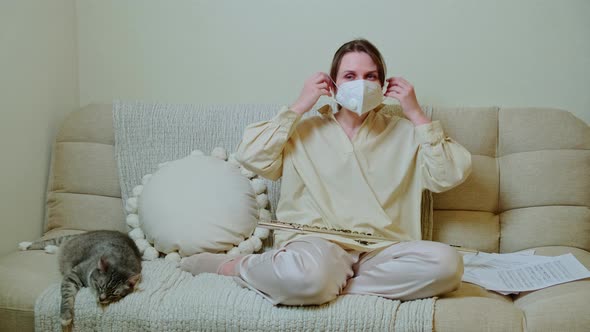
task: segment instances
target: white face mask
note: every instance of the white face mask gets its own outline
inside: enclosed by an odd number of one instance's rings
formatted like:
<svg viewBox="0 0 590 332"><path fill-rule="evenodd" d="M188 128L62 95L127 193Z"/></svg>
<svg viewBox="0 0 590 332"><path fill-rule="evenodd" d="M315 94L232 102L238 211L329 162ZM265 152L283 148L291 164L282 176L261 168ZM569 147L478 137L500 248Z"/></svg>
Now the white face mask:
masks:
<svg viewBox="0 0 590 332"><path fill-rule="evenodd" d="M358 80L350 81L342 84L338 87L338 91L335 98L336 102L346 108L359 114L360 115L373 109L381 104L384 98L382 88L378 83L360 79Z"/></svg>

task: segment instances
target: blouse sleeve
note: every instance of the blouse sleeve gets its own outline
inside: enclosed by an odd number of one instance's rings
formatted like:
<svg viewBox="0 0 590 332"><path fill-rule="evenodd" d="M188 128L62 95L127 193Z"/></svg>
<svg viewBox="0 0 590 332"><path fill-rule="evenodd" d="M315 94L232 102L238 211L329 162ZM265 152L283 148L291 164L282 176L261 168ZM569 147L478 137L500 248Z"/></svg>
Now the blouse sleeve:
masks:
<svg viewBox="0 0 590 332"><path fill-rule="evenodd" d="M422 187L436 193L444 192L453 188L464 182L471 173L472 169L471 156L470 152L461 145L448 136L445 136L439 120L429 123L416 126L415 131L416 139L419 144L418 157L418 171L422 181Z"/></svg>
<svg viewBox="0 0 590 332"><path fill-rule="evenodd" d="M282 168L283 150L287 142L294 130L302 115L289 109L288 107L283 107L277 115L270 120L258 122L247 126L244 132L242 140L238 146L235 157L245 168L261 176L271 180L276 180L282 176Z"/></svg>

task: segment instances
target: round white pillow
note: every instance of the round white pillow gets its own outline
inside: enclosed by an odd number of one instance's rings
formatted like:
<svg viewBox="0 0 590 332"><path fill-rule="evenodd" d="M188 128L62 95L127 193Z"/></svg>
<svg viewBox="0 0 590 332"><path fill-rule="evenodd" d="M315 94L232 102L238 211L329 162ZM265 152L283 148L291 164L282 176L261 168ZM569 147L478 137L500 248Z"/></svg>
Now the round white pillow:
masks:
<svg viewBox="0 0 590 332"><path fill-rule="evenodd" d="M231 155L227 162L227 155L223 149L217 147L209 157L198 150L185 158L161 164L155 173L144 177L141 185L133 189L133 196L127 202L127 224L134 229L129 234L135 241L146 260L157 258L160 253L167 254L167 259L178 261L183 257L203 252L251 253L261 248L261 239L268 237L268 230L264 229L255 230L259 220L269 221L270 215L265 185L255 174L241 167Z"/></svg>

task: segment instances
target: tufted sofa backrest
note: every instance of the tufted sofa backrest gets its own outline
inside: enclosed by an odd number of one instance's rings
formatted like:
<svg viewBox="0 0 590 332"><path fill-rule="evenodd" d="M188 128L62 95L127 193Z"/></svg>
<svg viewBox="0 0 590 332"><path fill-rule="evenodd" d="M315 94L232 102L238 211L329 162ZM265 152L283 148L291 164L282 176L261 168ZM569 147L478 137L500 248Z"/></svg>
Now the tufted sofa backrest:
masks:
<svg viewBox="0 0 590 332"><path fill-rule="evenodd" d="M543 108L440 108L434 107L432 118L440 120L447 134L457 140L472 153L473 174L463 184L449 191L434 195L434 238L443 242L456 243L490 252L511 252L533 247L559 245L590 249L590 127L570 113L562 110Z"/></svg>

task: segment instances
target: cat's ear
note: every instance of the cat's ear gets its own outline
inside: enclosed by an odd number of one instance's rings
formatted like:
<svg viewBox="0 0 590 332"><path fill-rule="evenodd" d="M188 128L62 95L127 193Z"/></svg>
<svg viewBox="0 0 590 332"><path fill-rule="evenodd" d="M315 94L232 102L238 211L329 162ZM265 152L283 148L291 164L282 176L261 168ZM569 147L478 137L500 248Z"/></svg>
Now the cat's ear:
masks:
<svg viewBox="0 0 590 332"><path fill-rule="evenodd" d="M129 287L133 289L140 280L141 278L141 274L137 274L132 276L128 279L128 283Z"/></svg>
<svg viewBox="0 0 590 332"><path fill-rule="evenodd" d="M109 267L109 264L105 256L101 256L98 262L98 269L103 273L107 271Z"/></svg>

